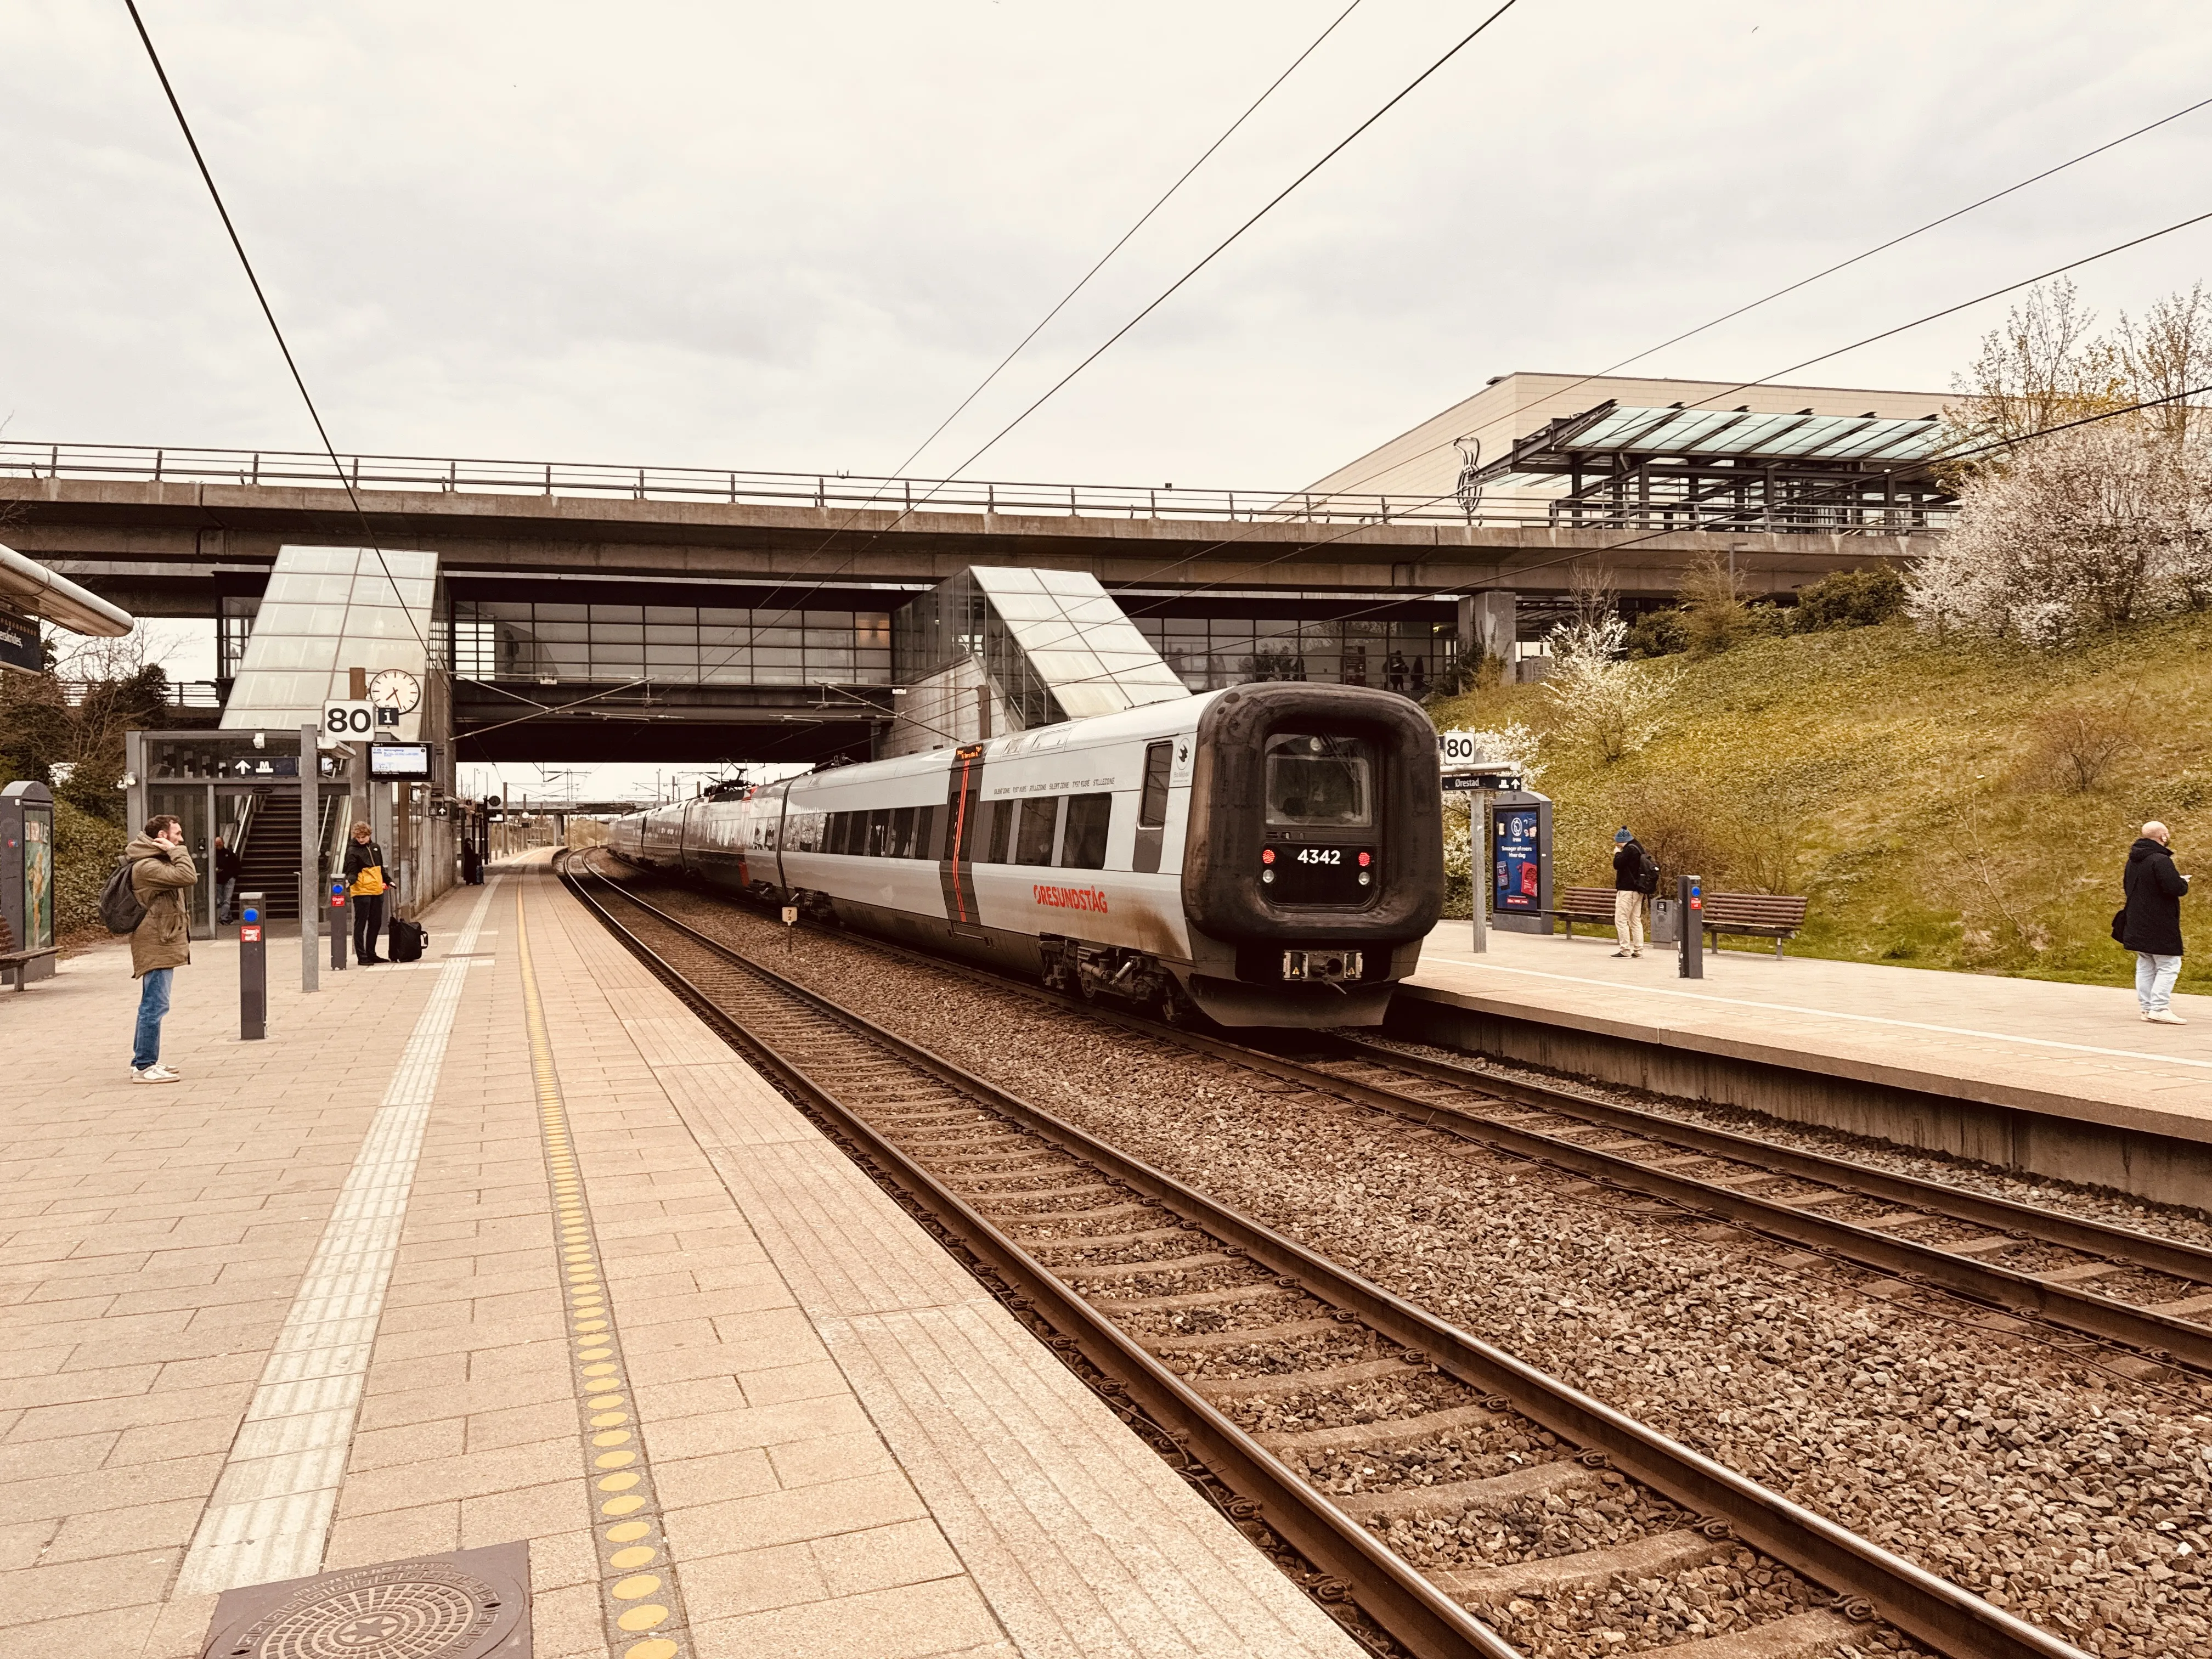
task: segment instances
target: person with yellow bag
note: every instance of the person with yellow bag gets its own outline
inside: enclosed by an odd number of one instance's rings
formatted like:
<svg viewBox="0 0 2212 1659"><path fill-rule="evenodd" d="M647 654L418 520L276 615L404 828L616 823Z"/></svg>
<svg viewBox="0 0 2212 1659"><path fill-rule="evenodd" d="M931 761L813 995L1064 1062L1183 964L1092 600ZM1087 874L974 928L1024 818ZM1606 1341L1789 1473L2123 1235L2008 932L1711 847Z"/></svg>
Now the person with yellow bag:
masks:
<svg viewBox="0 0 2212 1659"><path fill-rule="evenodd" d="M386 960L375 950L382 929L387 882L382 850L374 840L368 822L356 821L343 865L353 915L354 945L356 960L362 965L379 965Z"/></svg>

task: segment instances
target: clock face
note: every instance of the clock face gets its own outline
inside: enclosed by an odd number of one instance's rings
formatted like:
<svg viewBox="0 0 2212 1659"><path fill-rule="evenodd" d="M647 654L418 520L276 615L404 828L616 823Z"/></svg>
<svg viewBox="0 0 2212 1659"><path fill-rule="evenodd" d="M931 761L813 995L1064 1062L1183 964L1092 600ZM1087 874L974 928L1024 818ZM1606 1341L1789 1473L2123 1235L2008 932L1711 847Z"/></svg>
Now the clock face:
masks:
<svg viewBox="0 0 2212 1659"><path fill-rule="evenodd" d="M421 700L420 681L412 674L402 669L386 669L371 677L368 683L370 699L378 704L397 708L402 713L412 712Z"/></svg>

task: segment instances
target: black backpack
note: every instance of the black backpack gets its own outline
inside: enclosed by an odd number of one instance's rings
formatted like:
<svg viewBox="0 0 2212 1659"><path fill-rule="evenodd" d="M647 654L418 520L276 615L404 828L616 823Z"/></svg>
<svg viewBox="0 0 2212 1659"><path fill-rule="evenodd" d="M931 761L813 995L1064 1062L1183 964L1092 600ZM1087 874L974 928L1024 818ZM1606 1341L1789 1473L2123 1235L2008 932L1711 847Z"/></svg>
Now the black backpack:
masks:
<svg viewBox="0 0 2212 1659"><path fill-rule="evenodd" d="M136 862L126 857L119 860L100 892L97 908L101 920L112 934L132 934L143 921L149 908L137 897L131 879Z"/></svg>
<svg viewBox="0 0 2212 1659"><path fill-rule="evenodd" d="M1640 866L1635 878L1637 890L1643 895L1656 895L1658 890L1660 870L1656 860L1639 845Z"/></svg>

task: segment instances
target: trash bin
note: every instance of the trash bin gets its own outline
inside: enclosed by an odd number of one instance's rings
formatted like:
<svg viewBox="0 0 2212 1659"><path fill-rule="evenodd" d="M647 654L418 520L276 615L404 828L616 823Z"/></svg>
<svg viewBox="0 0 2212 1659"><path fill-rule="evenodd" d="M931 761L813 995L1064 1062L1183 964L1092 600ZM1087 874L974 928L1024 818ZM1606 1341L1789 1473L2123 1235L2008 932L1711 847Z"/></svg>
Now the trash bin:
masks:
<svg viewBox="0 0 2212 1659"><path fill-rule="evenodd" d="M1678 945L1681 938L1679 902L1674 898L1656 897L1652 900L1649 933L1650 942L1655 945Z"/></svg>

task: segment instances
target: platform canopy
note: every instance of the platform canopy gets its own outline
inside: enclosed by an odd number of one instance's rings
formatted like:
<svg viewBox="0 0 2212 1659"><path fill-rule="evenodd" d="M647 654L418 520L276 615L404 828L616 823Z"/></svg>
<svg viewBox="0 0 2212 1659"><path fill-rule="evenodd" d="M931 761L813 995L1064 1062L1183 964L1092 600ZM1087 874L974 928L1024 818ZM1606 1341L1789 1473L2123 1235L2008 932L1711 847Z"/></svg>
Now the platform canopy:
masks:
<svg viewBox="0 0 2212 1659"><path fill-rule="evenodd" d="M1927 508L1949 504L1954 496L1927 471L1947 442L1944 422L1938 416L1911 418L1755 411L1747 408L1632 407L1609 402L1559 418L1516 442L1507 454L1462 481L1464 490L1508 491L1566 486L1553 504L1553 517L1566 523L1598 524L1679 514L1684 525L1702 529L1786 530L1892 529L1903 532L1923 527Z"/></svg>

